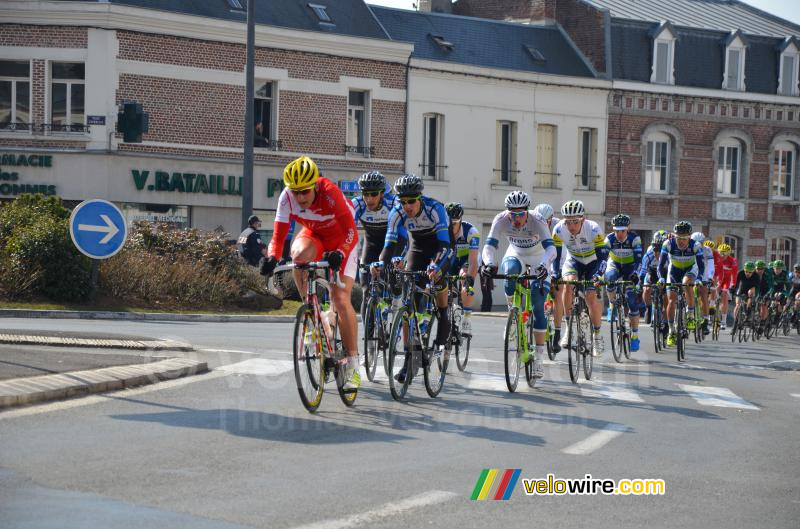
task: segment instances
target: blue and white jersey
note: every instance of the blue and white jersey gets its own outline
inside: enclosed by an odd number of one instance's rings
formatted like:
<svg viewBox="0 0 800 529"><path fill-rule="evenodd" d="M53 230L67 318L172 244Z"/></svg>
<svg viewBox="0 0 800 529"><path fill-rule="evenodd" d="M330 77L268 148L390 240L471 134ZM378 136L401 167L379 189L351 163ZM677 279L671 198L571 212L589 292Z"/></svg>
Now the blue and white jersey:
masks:
<svg viewBox="0 0 800 529"><path fill-rule="evenodd" d="M493 221L483 249L482 256L483 262L489 265L496 265L495 254L501 239L505 238L509 244L505 257L512 256L524 263L534 268L541 264L548 268L556 254L554 244L547 223L529 209L526 221L520 228L514 227L509 211L503 211L497 214Z"/></svg>
<svg viewBox="0 0 800 529"><path fill-rule="evenodd" d="M637 271L642 259L642 246L640 237L634 232L628 231L625 240L619 240L614 232L606 236L605 243L609 250L609 266L613 267L619 270L626 268Z"/></svg>
<svg viewBox="0 0 800 529"><path fill-rule="evenodd" d="M407 232L410 243L410 250L432 251L438 248L436 261L439 266L448 261L452 255L452 251L449 230L449 218L442 203L430 197L421 196L421 207L416 217L409 217L399 202L394 205L389 213L387 230L385 238L384 248L392 248L396 245L404 230Z"/></svg>
<svg viewBox="0 0 800 529"><path fill-rule="evenodd" d="M354 218L357 224L360 222L365 231L367 241L378 241L383 242L385 238L390 211L396 204L396 199L394 195L386 193L380 203L380 207L375 211L369 210L363 197L359 196L352 199L354 211Z"/></svg>
<svg viewBox="0 0 800 529"><path fill-rule="evenodd" d="M645 253L643 257L637 273L639 276L641 281L643 282L649 274L655 277L659 277L658 270L657 270L660 264L660 256L661 252L657 255L651 245Z"/></svg>
<svg viewBox="0 0 800 529"><path fill-rule="evenodd" d="M453 250L455 254L454 267L459 268L463 267L468 261L470 252L474 250L479 250L480 238L480 234L476 228L468 222L462 220L459 233L453 235Z"/></svg>
<svg viewBox="0 0 800 529"><path fill-rule="evenodd" d="M691 271L693 267L697 266L698 272L698 277L702 277L705 270L705 261L703 253L703 246L690 239L685 249L680 249L677 244L677 240L673 238L666 241L662 247L659 269L659 278L668 279L662 275L664 269L667 269L667 275L669 275L669 269L675 268L681 270L685 273Z"/></svg>

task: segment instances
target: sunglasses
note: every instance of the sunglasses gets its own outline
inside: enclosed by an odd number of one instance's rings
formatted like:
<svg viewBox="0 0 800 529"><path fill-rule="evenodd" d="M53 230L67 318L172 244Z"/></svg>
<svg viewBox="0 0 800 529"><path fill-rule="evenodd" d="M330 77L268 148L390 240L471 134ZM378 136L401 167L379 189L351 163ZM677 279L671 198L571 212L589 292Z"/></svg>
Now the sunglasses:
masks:
<svg viewBox="0 0 800 529"><path fill-rule="evenodd" d="M400 203L404 205L411 205L416 203L421 197L422 196L416 196L418 197L400 198L399 199Z"/></svg>
<svg viewBox="0 0 800 529"><path fill-rule="evenodd" d="M313 189L314 188L306 188L308 189L298 190L291 190L292 194L296 195L304 196L310 193Z"/></svg>
<svg viewBox="0 0 800 529"><path fill-rule="evenodd" d="M509 212L512 218L516 219L524 217L526 215L527 211L511 211Z"/></svg>
<svg viewBox="0 0 800 529"><path fill-rule="evenodd" d="M683 241L689 240L692 237L688 236L676 236L677 239Z"/></svg>
<svg viewBox="0 0 800 529"><path fill-rule="evenodd" d="M756 269L757 271L761 270L765 270L767 268L763 267L757 267Z"/></svg>
<svg viewBox="0 0 800 529"><path fill-rule="evenodd" d="M366 192L362 192L362 196L365 197L371 198L372 197L376 197L380 195L381 191L364 191Z"/></svg>
<svg viewBox="0 0 800 529"><path fill-rule="evenodd" d="M568 225L576 225L580 224L582 219L565 219L565 224Z"/></svg>

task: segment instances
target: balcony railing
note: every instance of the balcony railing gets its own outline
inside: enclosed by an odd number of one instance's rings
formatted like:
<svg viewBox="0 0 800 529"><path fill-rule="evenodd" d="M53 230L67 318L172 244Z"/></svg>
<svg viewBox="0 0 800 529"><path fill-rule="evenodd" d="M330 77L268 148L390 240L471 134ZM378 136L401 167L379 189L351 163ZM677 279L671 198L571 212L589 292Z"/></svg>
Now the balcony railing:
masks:
<svg viewBox="0 0 800 529"><path fill-rule="evenodd" d="M14 131L28 132L32 130L33 124L31 123L24 123L4 122L0 124L0 131L7 131L16 132Z"/></svg>
<svg viewBox="0 0 800 529"><path fill-rule="evenodd" d="M535 175L534 182L534 188L549 189L558 189L558 177L560 177L560 173L542 172L537 171L533 174Z"/></svg>
<svg viewBox="0 0 800 529"><path fill-rule="evenodd" d="M254 143L255 148L272 150L274 151L281 150L283 147L282 140L278 139L273 140L260 137L256 137Z"/></svg>
<svg viewBox="0 0 800 529"><path fill-rule="evenodd" d="M345 154L356 154L361 155L367 157L374 155L374 147L370 146L356 146L344 145L344 150Z"/></svg>
<svg viewBox="0 0 800 529"><path fill-rule="evenodd" d="M37 135L44 135L54 133L89 133L90 129L90 125L82 124L50 123L18 123L6 122L0 124L0 131L23 132L31 132Z"/></svg>
<svg viewBox="0 0 800 529"><path fill-rule="evenodd" d="M418 166L422 168L420 172L422 177L430 178L436 180L445 180L445 170L449 167L446 165L435 165L422 163Z"/></svg>
<svg viewBox="0 0 800 529"><path fill-rule="evenodd" d="M587 175L575 174L576 182L576 189L592 191L597 191L599 178L599 175Z"/></svg>

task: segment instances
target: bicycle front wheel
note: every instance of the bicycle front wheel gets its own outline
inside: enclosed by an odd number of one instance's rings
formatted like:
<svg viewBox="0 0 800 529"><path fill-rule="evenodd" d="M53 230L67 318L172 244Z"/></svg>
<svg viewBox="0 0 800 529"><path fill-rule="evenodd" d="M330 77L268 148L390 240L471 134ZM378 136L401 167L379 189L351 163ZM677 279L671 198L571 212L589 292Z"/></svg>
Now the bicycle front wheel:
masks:
<svg viewBox="0 0 800 529"><path fill-rule="evenodd" d="M405 397L410 380L413 374L412 357L412 342L410 324L410 309L406 305L396 311L390 334L388 361L388 376L391 395L395 400L400 401ZM400 376L401 370L405 376Z"/></svg>
<svg viewBox="0 0 800 529"><path fill-rule="evenodd" d="M309 305L305 304L298 308L295 321L293 348L293 360L295 377L300 398L305 408L310 412L315 412L321 403L324 387L324 373L322 347L319 330L315 324L312 310Z"/></svg>
<svg viewBox="0 0 800 529"><path fill-rule="evenodd" d="M438 317L438 311L433 311L428 326L429 331L426 335L423 345L423 367L424 381L427 393L431 398L435 398L442 390L447 368L449 352L446 345L442 352L435 342L439 324Z"/></svg>
<svg viewBox="0 0 800 529"><path fill-rule="evenodd" d="M622 359L621 320L619 308L615 303L611 305L612 309L612 316L609 323L610 333L610 338L613 356L616 362L621 363Z"/></svg>
<svg viewBox="0 0 800 529"><path fill-rule="evenodd" d="M583 340L584 346L582 351L583 356L583 360L582 360L584 375L587 381L591 379L594 357L592 353L593 343L593 332L590 318L587 310L584 306L581 322L581 333L584 337Z"/></svg>
<svg viewBox="0 0 800 529"><path fill-rule="evenodd" d="M519 311L517 307L512 307L509 311L505 331L504 355L505 375L507 387L510 392L515 392L517 387L519 375L520 363L519 361L521 337L519 335Z"/></svg>
<svg viewBox="0 0 800 529"><path fill-rule="evenodd" d="M585 347L585 338L580 336L581 332L580 323L580 313L573 313L569 320L568 331L568 364L570 377L573 383L577 383L579 375L580 369L581 348Z"/></svg>
<svg viewBox="0 0 800 529"><path fill-rule="evenodd" d="M370 298L363 313L364 343L364 365L367 377L370 382L374 381L377 368L379 350L380 350L380 333L382 322L382 318L377 299Z"/></svg>
<svg viewBox="0 0 800 529"><path fill-rule="evenodd" d="M451 336L455 338L452 341L457 364L459 371L465 371L469 355L471 336L462 334L460 329L456 329L456 322L463 322L463 310L459 305L455 304L450 306L451 314Z"/></svg>
<svg viewBox="0 0 800 529"><path fill-rule="evenodd" d="M678 362L682 362L684 358L684 350L686 337L685 320L685 307L679 303L677 310L676 333L676 353Z"/></svg>

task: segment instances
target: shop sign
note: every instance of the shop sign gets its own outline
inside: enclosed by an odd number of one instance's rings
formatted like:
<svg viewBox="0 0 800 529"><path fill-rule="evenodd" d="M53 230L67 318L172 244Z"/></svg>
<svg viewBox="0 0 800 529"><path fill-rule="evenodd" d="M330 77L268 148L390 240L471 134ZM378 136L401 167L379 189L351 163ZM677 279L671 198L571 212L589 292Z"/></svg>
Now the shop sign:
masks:
<svg viewBox="0 0 800 529"><path fill-rule="evenodd" d="M135 187L139 190L170 192L195 193L226 195L241 195L242 189L242 177L213 174L154 171L139 169L132 169L131 172Z"/></svg>
<svg viewBox="0 0 800 529"><path fill-rule="evenodd" d="M26 193L40 193L46 195L54 195L58 192L56 185L22 182L20 180L22 176L17 168L23 167L46 168L52 167L52 155L30 154L3 153L0 157L0 196L17 196Z"/></svg>

